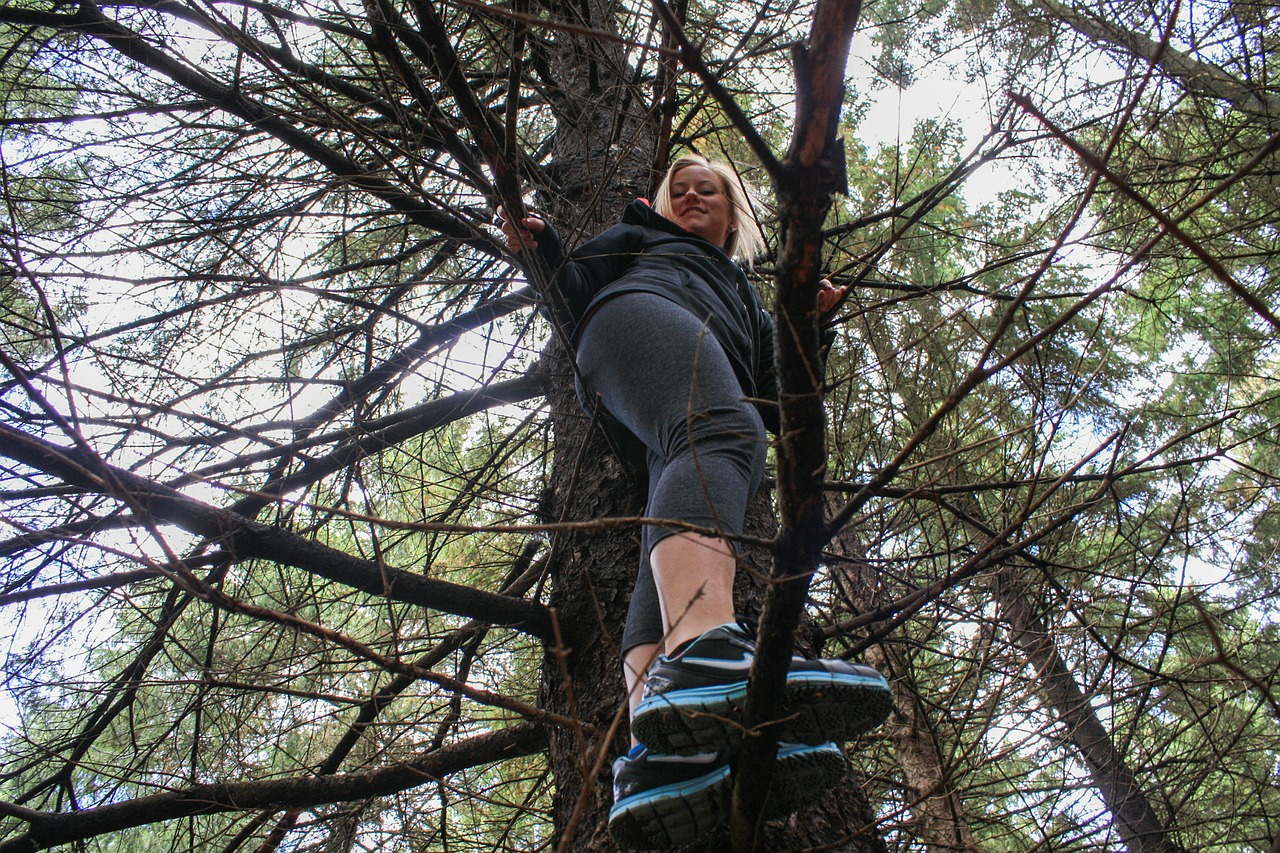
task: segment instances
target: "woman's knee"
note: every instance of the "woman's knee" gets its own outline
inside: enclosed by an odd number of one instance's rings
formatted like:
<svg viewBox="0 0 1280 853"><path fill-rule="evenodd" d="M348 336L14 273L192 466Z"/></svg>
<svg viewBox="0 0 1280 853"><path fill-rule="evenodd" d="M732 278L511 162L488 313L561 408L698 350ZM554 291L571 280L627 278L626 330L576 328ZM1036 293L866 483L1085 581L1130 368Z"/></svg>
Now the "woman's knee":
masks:
<svg viewBox="0 0 1280 853"><path fill-rule="evenodd" d="M755 459L763 464L767 442L765 430L760 417L752 405L743 400L727 405L720 405L691 412L673 439L673 454L686 450L695 454L722 453L729 454L747 461L749 467L755 467Z"/></svg>

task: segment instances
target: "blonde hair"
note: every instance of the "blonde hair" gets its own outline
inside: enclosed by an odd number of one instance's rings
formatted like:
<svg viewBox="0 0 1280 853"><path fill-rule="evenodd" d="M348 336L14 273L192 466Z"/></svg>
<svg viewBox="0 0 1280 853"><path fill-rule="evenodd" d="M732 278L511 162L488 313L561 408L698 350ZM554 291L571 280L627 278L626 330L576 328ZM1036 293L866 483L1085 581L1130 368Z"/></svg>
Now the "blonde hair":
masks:
<svg viewBox="0 0 1280 853"><path fill-rule="evenodd" d="M699 155L685 155L672 162L657 190L653 205L655 211L668 219L674 219L670 193L670 186L676 173L689 166L703 166L715 173L720 180L722 188L730 202L732 211L731 226L724 249L727 254L749 265L766 250L766 243L755 213L753 189L745 183L735 169L727 163L709 160Z"/></svg>

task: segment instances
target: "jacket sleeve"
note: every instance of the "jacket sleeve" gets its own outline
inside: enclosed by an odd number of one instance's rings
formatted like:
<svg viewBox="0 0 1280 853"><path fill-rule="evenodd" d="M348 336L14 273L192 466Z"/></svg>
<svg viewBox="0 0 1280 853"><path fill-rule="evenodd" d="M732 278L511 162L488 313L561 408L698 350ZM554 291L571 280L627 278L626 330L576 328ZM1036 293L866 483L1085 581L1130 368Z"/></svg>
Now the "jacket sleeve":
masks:
<svg viewBox="0 0 1280 853"><path fill-rule="evenodd" d="M575 321L581 318L594 296L602 289L623 275L631 266L641 247L641 236L636 228L623 225L616 225L593 238L566 255L562 240L548 222L547 228L538 235L538 250L552 272L554 285L563 297Z"/></svg>

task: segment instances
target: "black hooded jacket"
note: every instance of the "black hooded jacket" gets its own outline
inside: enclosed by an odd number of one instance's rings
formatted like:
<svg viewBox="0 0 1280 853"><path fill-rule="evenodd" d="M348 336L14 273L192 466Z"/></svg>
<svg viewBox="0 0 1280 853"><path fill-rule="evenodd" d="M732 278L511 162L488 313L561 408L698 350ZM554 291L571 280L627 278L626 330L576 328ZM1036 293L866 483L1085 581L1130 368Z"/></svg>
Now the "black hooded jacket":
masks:
<svg viewBox="0 0 1280 853"><path fill-rule="evenodd" d="M740 267L720 248L663 217L640 200L626 206L621 221L565 256L563 244L550 226L538 235L538 249L555 275L554 283L566 302L574 323L572 339L576 343L593 309L609 298L628 292L650 293L673 301L707 323L732 364L746 396L755 400L767 429L777 434L778 418L772 318Z"/></svg>

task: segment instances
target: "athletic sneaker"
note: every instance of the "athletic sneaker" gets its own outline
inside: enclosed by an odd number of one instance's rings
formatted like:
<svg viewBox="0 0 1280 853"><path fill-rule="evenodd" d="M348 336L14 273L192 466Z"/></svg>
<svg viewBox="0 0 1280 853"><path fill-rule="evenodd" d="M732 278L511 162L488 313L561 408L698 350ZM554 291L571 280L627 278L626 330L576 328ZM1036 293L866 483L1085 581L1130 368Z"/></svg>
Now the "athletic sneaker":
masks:
<svg viewBox="0 0 1280 853"><path fill-rule="evenodd" d="M634 738L657 752L670 755L716 752L735 748L742 736L741 715L756 644L741 626L728 624L709 630L670 657L661 655L649 670L644 697L633 714L631 730ZM873 667L836 660L818 660L793 657L785 689L783 719L773 728L778 741L813 745L828 742L845 742L882 724L892 709L892 695L885 679Z"/></svg>
<svg viewBox="0 0 1280 853"><path fill-rule="evenodd" d="M729 818L732 791L731 760L723 753L708 753L685 756L658 755L640 745L613 764L615 803L609 814L609 829L620 848L628 850L668 850L699 841L727 824ZM846 772L846 759L838 746L831 743L814 746L792 744L780 745L770 795L765 808L766 820L787 815L814 799L815 792L833 785Z"/></svg>

